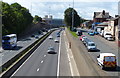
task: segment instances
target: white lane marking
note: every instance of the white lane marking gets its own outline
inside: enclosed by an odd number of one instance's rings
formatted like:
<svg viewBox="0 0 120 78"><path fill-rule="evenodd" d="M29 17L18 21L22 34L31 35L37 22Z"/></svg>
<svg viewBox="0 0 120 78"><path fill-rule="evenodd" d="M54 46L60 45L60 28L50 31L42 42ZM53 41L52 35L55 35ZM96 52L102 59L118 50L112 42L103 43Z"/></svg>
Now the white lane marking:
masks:
<svg viewBox="0 0 120 78"><path fill-rule="evenodd" d="M40 62L43 63L43 60Z"/></svg>
<svg viewBox="0 0 120 78"><path fill-rule="evenodd" d="M62 32L61 31L60 37L59 50L58 57L58 61L57 74L57 78L59 78L59 70L60 58L60 54L61 42L61 36Z"/></svg>
<svg viewBox="0 0 120 78"><path fill-rule="evenodd" d="M34 52L36 52L36 51L39 47L43 45L43 43L48 39L46 38L36 50L26 59L28 60L24 60L26 61L14 72L10 78L15 75L18 71L18 69L19 71L21 67L33 56Z"/></svg>
<svg viewBox="0 0 120 78"><path fill-rule="evenodd" d="M36 70L39 71L39 68Z"/></svg>
<svg viewBox="0 0 120 78"><path fill-rule="evenodd" d="M70 65L71 75L74 76L72 66L69 53L70 50L67 44L68 39L66 37L65 39L66 46L67 52L67 53L69 64ZM66 33L63 34L66 36Z"/></svg>
<svg viewBox="0 0 120 78"><path fill-rule="evenodd" d="M43 56L46 57L46 55Z"/></svg>

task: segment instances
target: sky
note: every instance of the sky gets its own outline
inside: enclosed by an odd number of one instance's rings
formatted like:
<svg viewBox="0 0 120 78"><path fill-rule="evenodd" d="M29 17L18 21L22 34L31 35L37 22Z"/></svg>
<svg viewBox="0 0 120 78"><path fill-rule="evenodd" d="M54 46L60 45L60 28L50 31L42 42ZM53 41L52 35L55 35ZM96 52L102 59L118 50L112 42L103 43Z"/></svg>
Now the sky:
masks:
<svg viewBox="0 0 120 78"><path fill-rule="evenodd" d="M118 4L119 0L8 0L3 0L3 2L6 2L10 4L17 2L18 3L24 7L26 7L28 10L29 8L29 10L32 15L33 16L37 15L43 18L46 15L52 15L54 19L55 18L62 19L64 18L64 12L67 8L72 7L73 7L73 1L74 1L74 8L77 12L79 16L85 19L92 20L93 18L94 11L95 12L102 12L104 9L107 13L108 11L110 15L114 17L114 16L118 14Z"/></svg>

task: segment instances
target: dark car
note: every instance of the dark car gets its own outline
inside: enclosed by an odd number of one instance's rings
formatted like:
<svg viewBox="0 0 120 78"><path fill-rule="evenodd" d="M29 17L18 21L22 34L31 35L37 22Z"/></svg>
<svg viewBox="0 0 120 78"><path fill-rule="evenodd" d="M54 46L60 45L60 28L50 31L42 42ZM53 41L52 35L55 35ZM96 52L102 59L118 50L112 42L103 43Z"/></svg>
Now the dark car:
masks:
<svg viewBox="0 0 120 78"><path fill-rule="evenodd" d="M80 36L82 35L82 31L77 31L77 35Z"/></svg>
<svg viewBox="0 0 120 78"><path fill-rule="evenodd" d="M38 32L38 34L43 35L43 33L40 29Z"/></svg>
<svg viewBox="0 0 120 78"><path fill-rule="evenodd" d="M33 35L32 33L31 37L35 37L34 33Z"/></svg>

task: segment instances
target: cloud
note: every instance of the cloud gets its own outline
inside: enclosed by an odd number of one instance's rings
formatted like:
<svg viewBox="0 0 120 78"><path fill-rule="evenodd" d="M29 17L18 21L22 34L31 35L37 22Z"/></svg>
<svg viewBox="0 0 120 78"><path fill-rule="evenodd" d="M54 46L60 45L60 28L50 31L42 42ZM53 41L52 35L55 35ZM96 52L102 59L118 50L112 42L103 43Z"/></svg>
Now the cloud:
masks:
<svg viewBox="0 0 120 78"><path fill-rule="evenodd" d="M53 15L54 18L64 18L63 15L64 15L64 11L69 7L72 7L73 5L72 1L73 1L73 0L52 0L53 1L49 0L28 0L30 1L26 0L3 0L4 2L8 2L10 4L16 2L17 2L28 9L29 9L33 16L36 15L40 15L38 16L44 17L44 16L49 14ZM102 10L104 10L110 13L110 15L114 16L114 15L118 13L117 7L118 3L116 2L119 0L108 0L110 1L106 0L74 0L74 2L74 7L75 9L81 17L88 19L92 19L93 17L93 13L96 12L102 12Z"/></svg>

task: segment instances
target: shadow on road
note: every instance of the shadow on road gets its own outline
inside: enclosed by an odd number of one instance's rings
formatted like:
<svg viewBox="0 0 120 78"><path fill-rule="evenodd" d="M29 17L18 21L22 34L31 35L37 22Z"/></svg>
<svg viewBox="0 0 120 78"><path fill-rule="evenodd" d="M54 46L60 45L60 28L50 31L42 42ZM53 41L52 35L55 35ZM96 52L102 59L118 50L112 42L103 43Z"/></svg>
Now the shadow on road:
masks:
<svg viewBox="0 0 120 78"><path fill-rule="evenodd" d="M13 49L11 50L19 50L24 47L21 46L18 46Z"/></svg>
<svg viewBox="0 0 120 78"><path fill-rule="evenodd" d="M17 40L20 41L28 41L32 39L28 38L27 39Z"/></svg>
<svg viewBox="0 0 120 78"><path fill-rule="evenodd" d="M120 72L120 66L116 66L118 67L115 69L111 69L109 68L110 69L105 69L105 71L114 72Z"/></svg>
<svg viewBox="0 0 120 78"><path fill-rule="evenodd" d="M89 52L100 52L100 50L98 49L94 50Z"/></svg>

